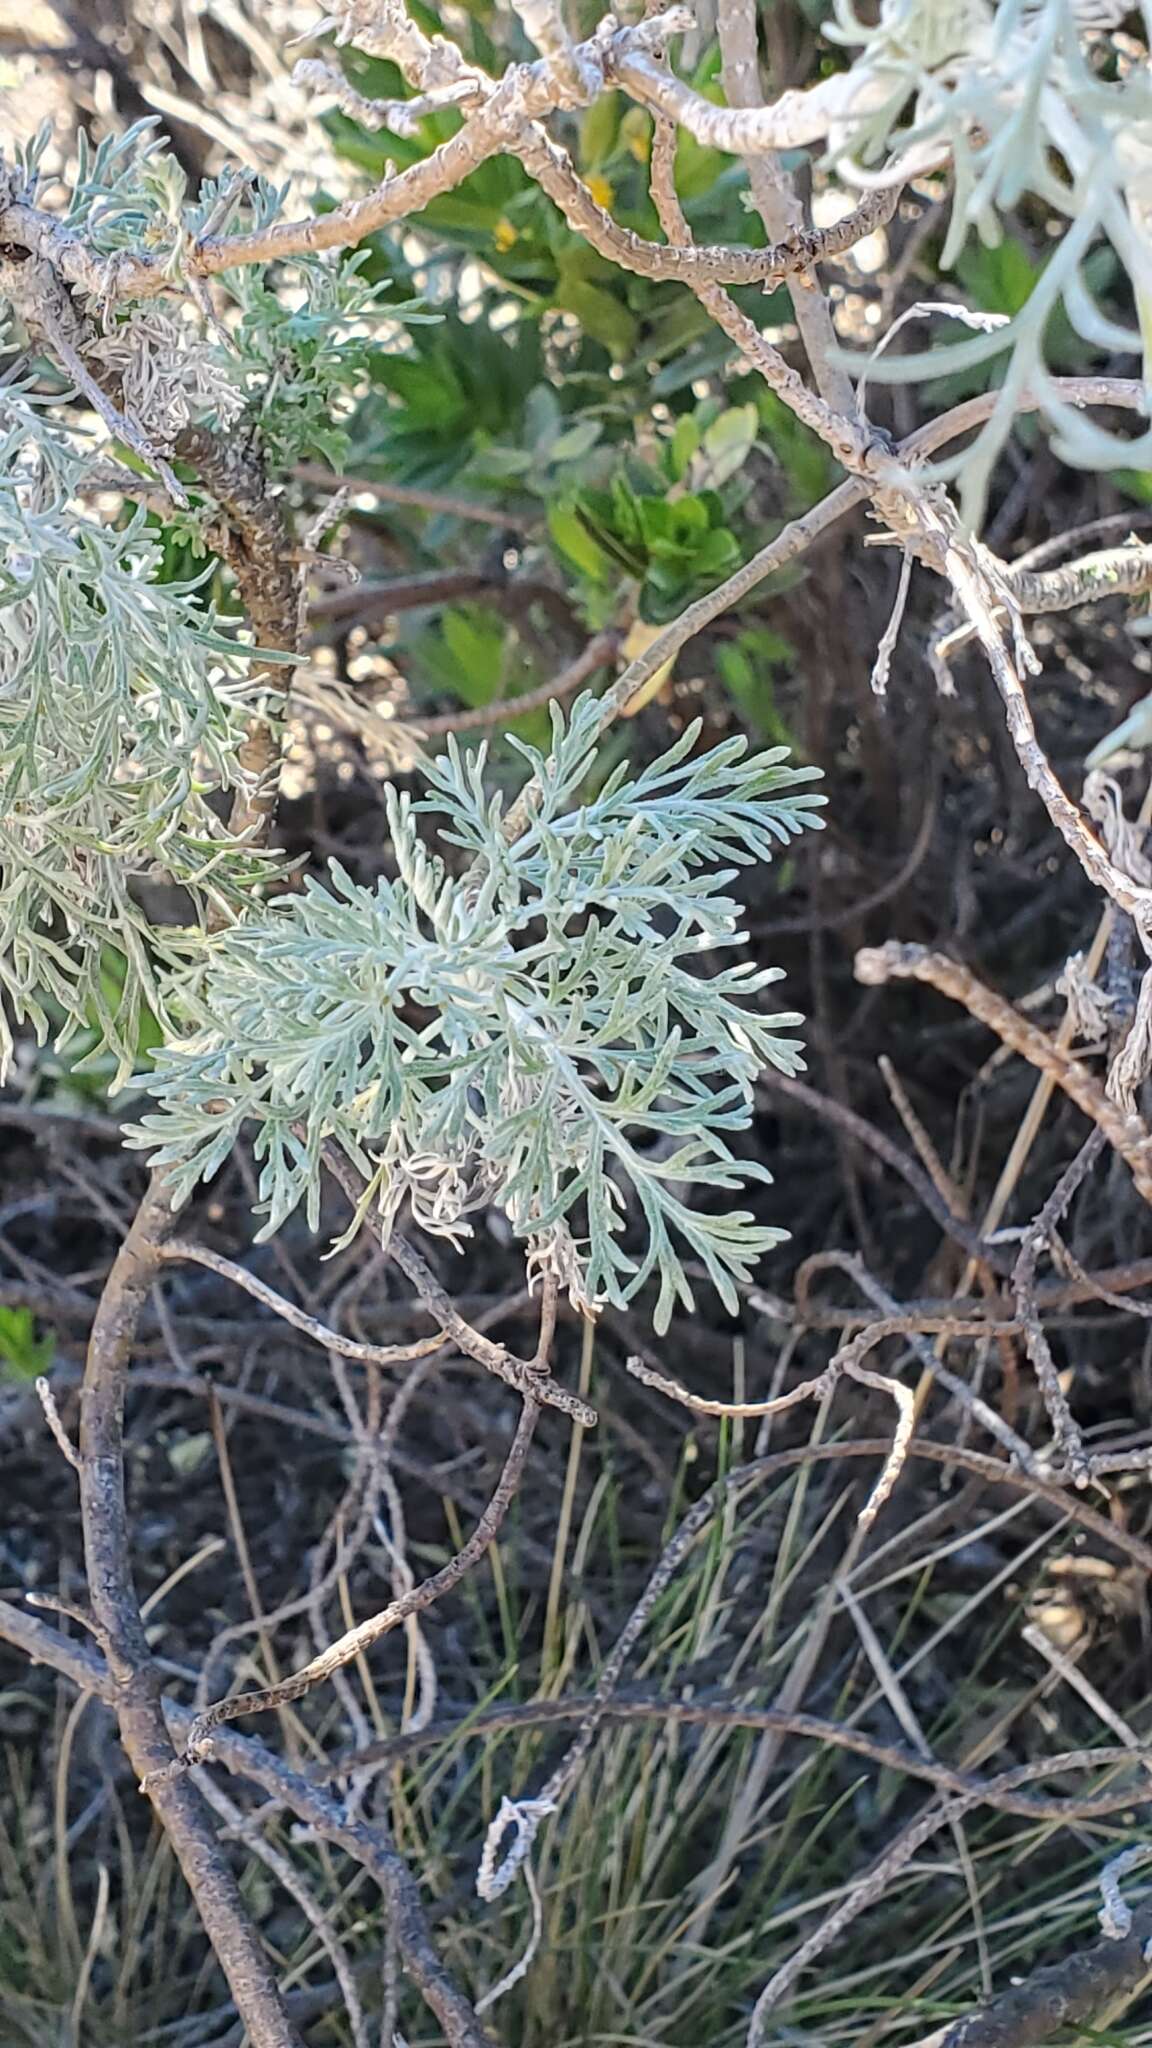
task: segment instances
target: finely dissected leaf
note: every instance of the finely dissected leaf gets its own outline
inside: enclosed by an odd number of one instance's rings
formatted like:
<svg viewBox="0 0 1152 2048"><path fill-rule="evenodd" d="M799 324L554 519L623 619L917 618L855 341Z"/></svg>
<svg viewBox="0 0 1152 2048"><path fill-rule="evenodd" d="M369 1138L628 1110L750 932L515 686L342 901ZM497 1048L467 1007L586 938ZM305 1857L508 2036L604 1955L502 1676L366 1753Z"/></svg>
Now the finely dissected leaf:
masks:
<svg viewBox="0 0 1152 2048"><path fill-rule="evenodd" d="M851 0L838 0L830 37L853 47L852 74L859 115L842 141L861 167L909 148L951 159L952 208L940 264L951 269L968 249L967 276L984 300L1012 316L997 335L911 355L886 355L868 371L877 381L920 380L1005 358L1005 402L950 468L961 477L963 510L979 525L992 468L1016 416L1013 398L1027 387L1051 428L1060 457L1082 468L1140 466L1152 450L1152 434L1146 429L1130 442L1063 401L1050 375L1058 321L1095 349L1139 355L1146 345L1146 307L1150 274L1146 213L1152 150L1152 99L1147 62L1117 63L1109 76L1093 58L1092 43L1118 29L1125 13L1118 0L1038 0L1027 6L976 0L888 0L873 21L859 19ZM1000 255L1005 217L1030 196L1064 229L1041 268L1034 270L1018 250ZM1140 328L1117 325L1094 299L1087 267L1110 249L1132 282ZM975 255L973 236L985 247L985 261Z"/></svg>
<svg viewBox="0 0 1152 2048"><path fill-rule="evenodd" d="M757 999L779 976L740 962L705 973L703 958L739 943L739 904L723 893L738 864L767 858L817 817L821 798L804 787L815 771L786 766L784 748L749 757L739 738L694 757L697 725L630 782L619 769L589 803L578 799L597 746L599 707L583 697L566 723L557 711L547 757L516 741L537 792L528 829L510 844L502 834L502 805L484 786L484 753L450 752L430 769L427 800L386 793L397 876L366 890L334 867L331 892L315 885L214 939L195 971L167 992L182 1033L160 1052L150 1085L160 1104L131 1134L164 1165L181 1197L220 1165L245 1122L255 1123L265 1236L302 1200L317 1219L321 1146L332 1142L374 1179L387 1220L407 1198L420 1225L453 1238L467 1231L470 1210L494 1202L538 1263L550 1263L577 1299L624 1303L656 1277L658 1324L666 1324L675 1300L691 1301L683 1251L702 1264L729 1306L757 1257L785 1234L746 1215L690 1208L692 1189L732 1192L767 1174L732 1157L725 1135L748 1125L754 1080L766 1063L795 1072L797 1015L765 1013ZM420 813L434 816L441 842L474 858L464 879L416 831Z"/></svg>
<svg viewBox="0 0 1152 2048"><path fill-rule="evenodd" d="M185 885L193 909L212 900L239 903L256 869L251 857L231 843L206 798L238 781L237 753L251 691L242 676L247 650L224 638L196 585L156 582L160 543L141 513L119 531L78 513L74 503L90 458L25 395L9 388L0 399L0 1070L12 1049L8 1018L29 1020L42 1040L50 1030L49 1004L64 1014L63 1040L91 1025L119 1057L122 1079L136 1057L140 1004L160 1002L150 955L158 938L136 899L133 882L153 876ZM130 963L123 991L111 1000L103 971L109 945Z"/></svg>

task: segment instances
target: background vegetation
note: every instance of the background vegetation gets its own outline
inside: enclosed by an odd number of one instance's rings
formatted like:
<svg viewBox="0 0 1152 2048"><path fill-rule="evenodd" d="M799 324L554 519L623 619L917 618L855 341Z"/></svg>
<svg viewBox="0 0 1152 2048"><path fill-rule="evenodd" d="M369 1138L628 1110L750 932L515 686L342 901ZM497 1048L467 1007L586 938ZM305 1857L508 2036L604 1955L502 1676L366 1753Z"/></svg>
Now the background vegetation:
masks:
<svg viewBox="0 0 1152 2048"><path fill-rule="evenodd" d="M612 1301L592 1324L561 1303L553 1371L598 1424L546 1409L514 1506L484 1559L445 1598L260 1729L294 1768L390 1823L447 1970L474 2003L536 1949L483 2024L524 2046L742 2043L763 1986L820 1937L762 2038L811 2044L918 2042L1097 1936L1100 1868L1139 1838L1152 1702L1147 1596L1152 1389L1147 1202L1118 1153L1094 1160L1035 1288L1054 1367L1089 1449L1136 1467L1080 1490L1011 1464L1013 1441L1054 1460L1031 1354L1015 1314L1009 1278L1021 1236L1080 1152L1089 1125L1011 1038L929 986L867 986L855 956L894 938L946 954L1011 999L1051 1044L1112 1052L1135 1012L1142 960L1022 777L987 663L961 647L951 696L937 690L928 656L942 630L939 586L918 574L882 696L871 685L901 576L859 509L698 633L605 736L584 794L645 770L700 720L699 746L783 747L822 776L826 821L737 872L742 963L786 970L785 1001L805 1016L806 1076L767 1066L736 1150L763 1253L731 1316L702 1278L723 1196L708 1195L684 1271L696 1299ZM420 800L446 736L490 736L492 787L520 788L524 746L547 749L558 675L570 700L819 501L842 473L681 283L625 274L572 229L514 156L495 156L410 222L373 234L338 304L247 277L231 319L297 533L313 530L308 616L275 836L302 891L340 862L349 898L397 877L397 820L383 783ZM508 1389L460 1357L421 1359L401 1378L317 1345L207 1264L169 1264L143 1309L124 1439L137 1579L151 1656L178 1699L193 1704L275 1681L461 1549L508 1450ZM245 2036L164 1834L153 1825L104 1706L12 1649L0 1689L0 2037L5 2043L239 2048ZM60 1626L86 1597L76 1488L33 1389L45 1373L71 1432L88 1328L146 1178L118 1131L150 1111L141 1090L111 1093L160 1043L164 1000L125 1003L123 954L100 932L44 1009L53 1037L79 998L84 1019L44 1048L23 1016L0 1109L0 1592L61 1602ZM453 112L375 129L291 78L310 7L104 3L0 13L0 125L67 185L144 116L169 144L173 206L236 160L323 211L425 157L457 127ZM255 1815L221 1773L200 1772L293 2019L308 2044L438 2040L365 1872L276 1803ZM1035 192L1008 211L1006 238L948 251L948 177L913 180L892 219L823 270L840 341L859 352L923 300L1014 319L1040 294L1043 358L1055 374L1140 376L1122 324L1140 320L1139 291L1107 247L1090 256L1096 339L1045 286L1063 221ZM363 1346L412 1342L427 1322L368 1231L321 1258L349 1211L329 1184L316 1231L300 1211L252 1246L259 1160L247 1135L194 1194L180 1229ZM1068 789L1104 745L1130 819L1147 815L1142 599L1105 596L1038 619L1030 702L1047 758ZM1146 529L1152 484L1141 450L1073 468L1049 428L1025 416L990 461L983 538L1007 561L1112 545ZM564 1809L536 1837L533 1881L479 1904L473 1876L499 1803L546 1782L662 1549L698 1502L703 1530L655 1601ZM437 1276L472 1326L530 1354L539 1314L506 1219L487 1210L456 1246L432 1240ZM651 115L619 91L561 123L579 173L619 224L655 241ZM910 1326L870 1359L916 1392L921 1439L877 1522L859 1522L893 1433L889 1394L853 1381L775 1417L737 1412L813 1378L865 1323L907 1307ZM166 592L190 587L227 634L239 601L204 512L134 507L122 477L100 504ZM913 1777L909 1752L985 1777L1102 1744L1142 1755L1044 1785L1084 1812L1001 1811ZM678 132L675 185L698 242L762 247L744 163ZM869 391L871 418L898 438L1005 376L1015 360L976 347ZM771 0L760 27L773 92L835 75L847 58L824 0ZM507 9L476 0L412 17L493 71L532 52ZM1152 2024L1139 1970L1079 2028L986 2037L1144 2042ZM70 773L86 760L84 657L61 617L53 715ZM110 935L163 918L203 848L166 838L166 878L126 892ZM800 365L790 290L747 285L733 300ZM678 71L719 102L719 56L704 9ZM405 96L394 64L343 50L348 85L371 100ZM1142 61L1142 17L1109 23L1118 64ZM730 1414L686 1413L651 1378L670 1375ZM778 1454L753 1491L724 1484L744 1461ZM1148 881L1142 822L1125 843L1128 872ZM947 1323L959 1395L933 1375ZM886 354L929 345L908 324ZM273 402L290 361L293 407Z"/></svg>

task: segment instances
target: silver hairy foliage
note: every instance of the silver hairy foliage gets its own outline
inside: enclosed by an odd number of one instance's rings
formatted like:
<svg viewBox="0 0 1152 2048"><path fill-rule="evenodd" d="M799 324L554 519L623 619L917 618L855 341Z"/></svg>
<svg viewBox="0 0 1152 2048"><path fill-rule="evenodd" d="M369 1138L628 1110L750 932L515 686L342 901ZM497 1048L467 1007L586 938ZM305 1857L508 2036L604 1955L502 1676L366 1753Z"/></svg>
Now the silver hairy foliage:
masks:
<svg viewBox="0 0 1152 2048"><path fill-rule="evenodd" d="M78 499L94 454L18 388L0 391L0 1075L12 1052L12 1023L28 1020L42 1042L62 1022L61 1044L88 1025L118 1054L122 1079L134 1060L141 1003L160 1001L154 964L158 936L136 900L133 885L152 876L184 885L193 917L212 902L236 905L255 871L251 857L233 848L207 799L213 790L236 787L247 690L243 672L245 650L223 635L195 585L155 581L161 546L141 513L119 529L86 514ZM109 946L130 963L122 1001L113 1008L101 966Z"/></svg>
<svg viewBox="0 0 1152 2048"><path fill-rule="evenodd" d="M179 1199L220 1166L246 1122L254 1126L265 1237L302 1201L318 1224L321 1148L334 1143L366 1177L388 1224L405 1198L424 1228L459 1242L474 1206L495 1204L527 1247L533 1270L551 1269L578 1301L624 1304L655 1276L658 1327L666 1327L676 1300L692 1305L684 1255L701 1264L729 1308L757 1257L786 1235L722 1201L766 1169L734 1158L726 1137L749 1124L754 1080L767 1063L791 1073L802 1065L794 1015L766 1013L758 1001L780 970L708 963L739 944L739 904L724 892L739 865L765 859L818 817L821 798L803 787L816 771L786 766L784 748L749 757L741 738L692 758L698 726L630 781L621 767L589 802L579 800L596 752L600 712L585 696L567 721L555 710L550 754L520 745L535 796L528 830L508 841L502 800L485 789L485 752L450 751L427 771L432 794L418 804L392 788L386 798L397 876L365 890L334 867L331 891L315 884L217 937L171 998L182 1029L159 1054L150 1085L159 1103L130 1136L163 1166ZM420 815L435 818L441 853L418 833ZM470 859L465 877L450 872L448 848ZM688 1205L689 1194L721 1195L716 1210Z"/></svg>
<svg viewBox="0 0 1152 2048"><path fill-rule="evenodd" d="M1062 459L1082 468L1145 467L1152 461L1152 428L1129 440L1094 422L1060 396L1046 360L1046 340L1053 313L1060 307L1080 338L1096 351L1142 355L1147 369L1152 333L1152 69L1130 39L1114 35L1129 10L1113 0L883 0L875 23L863 23L850 0L837 0L830 34L852 47L854 91L847 120L829 135L829 157L853 183L891 182L895 171L951 164L953 176L950 226L941 261L950 268L973 231L990 247L1002 240L1004 217L1031 196L1067 224L1047 255L1026 304L996 331L925 353L894 357L869 371L874 381L923 380L1007 358L1000 402L976 442L939 473L960 476L967 517L978 524L993 464L1011 429L1022 392L1034 394ZM1097 266L1109 257L1127 273L1135 301L1137 325L1126 327L1100 305Z"/></svg>

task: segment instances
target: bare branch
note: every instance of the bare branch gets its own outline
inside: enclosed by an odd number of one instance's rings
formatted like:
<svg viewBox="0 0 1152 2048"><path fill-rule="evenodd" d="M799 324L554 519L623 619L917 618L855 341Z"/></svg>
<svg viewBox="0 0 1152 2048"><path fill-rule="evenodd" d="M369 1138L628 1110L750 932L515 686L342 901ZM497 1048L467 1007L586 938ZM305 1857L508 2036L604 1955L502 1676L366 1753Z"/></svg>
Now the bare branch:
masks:
<svg viewBox="0 0 1152 2048"><path fill-rule="evenodd" d="M338 1984L350 2028L352 2048L370 2048L367 2024L352 1968L329 1919L289 1857L265 1838L255 1818L247 1814L205 1773L204 1797L224 1822L229 1834L243 1842L257 1860L264 1864L310 1926L328 1958Z"/></svg>
<svg viewBox="0 0 1152 2048"><path fill-rule="evenodd" d="M1013 1274L1013 1286L1025 1333L1025 1340L1057 1442L1079 1484L1087 1483L1092 1467L1062 1385L1048 1339L1042 1327L1035 1299L1035 1275L1039 1254L1049 1240L1100 1153L1107 1137L1099 1123L1061 1176L1021 1243Z"/></svg>
<svg viewBox="0 0 1152 2048"><path fill-rule="evenodd" d="M203 1759L214 1730L243 1715L267 1711L300 1698L395 1629L411 1615L427 1610L444 1594L456 1586L490 1546L501 1528L518 1490L539 1413L539 1405L527 1396L502 1472L489 1503L467 1542L441 1569L336 1640L310 1662L276 1685L221 1700L194 1718L182 1756L161 1766L165 1784L177 1782L179 1771Z"/></svg>
<svg viewBox="0 0 1152 2048"><path fill-rule="evenodd" d="M867 111L870 97L876 93L875 83L844 72L810 89L784 92L770 107L734 108L718 106L702 97L652 57L620 37L612 47L611 76L641 104L675 122L705 147L744 157L803 148L824 140L831 128ZM920 172L939 159L938 151L916 168ZM901 181L906 180L910 169L901 167Z"/></svg>
<svg viewBox="0 0 1152 2048"><path fill-rule="evenodd" d="M1020 610L1028 615L1064 611L1108 596L1145 594L1152 586L1152 547L1132 541L1122 546L1088 554L1054 570L1036 571L1011 564L1004 565L1007 581Z"/></svg>
<svg viewBox="0 0 1152 2048"><path fill-rule="evenodd" d="M313 489L335 492L349 490L355 495L374 495L381 503L391 503L441 516L458 518L488 525L500 531L524 531L524 519L502 507L490 506L467 498L354 474L336 474L316 463L299 463L291 473L297 480Z"/></svg>
<svg viewBox="0 0 1152 2048"><path fill-rule="evenodd" d="M549 681L516 697L499 700L471 709L413 721L412 729L419 738L429 738L462 731L479 730L510 721L528 712L562 702L590 680L600 668L609 666L619 650L620 636L614 632L605 632L595 636L575 659Z"/></svg>
<svg viewBox="0 0 1152 2048"><path fill-rule="evenodd" d="M598 1416L588 1404L555 1381L539 1360L520 1360L464 1320L420 1253L399 1231L391 1230L383 1247L412 1283L427 1310L461 1351L518 1391L526 1402L555 1408L587 1427L595 1427ZM333 1144L324 1148L324 1162L355 1208L362 1203L366 1190L360 1176Z"/></svg>
<svg viewBox="0 0 1152 2048"><path fill-rule="evenodd" d="M1118 1938L1107 1938L1013 1983L985 2005L913 2045L913 2048L1038 2048L1071 2029L1091 2038L1095 2023L1119 2002L1126 2005L1149 1982L1149 1948L1152 1943L1152 1906L1146 1904L1133 1913L1128 1931Z"/></svg>
<svg viewBox="0 0 1152 2048"><path fill-rule="evenodd" d="M829 303L819 288L813 269L819 257L814 249L811 266L798 273L792 295L793 313L818 391L834 409L849 414L856 410L853 388L846 369L834 361L836 338ZM757 11L753 0L720 0L717 17L724 89L731 108L757 109L763 105L757 46ZM802 228L802 214L793 185L774 150L747 156L751 193L771 244ZM900 186L895 185L888 191L874 191L868 198L885 202L877 212L868 214L868 232L892 218L899 200Z"/></svg>
<svg viewBox="0 0 1152 2048"><path fill-rule="evenodd" d="M826 230L794 230L766 249L687 245L664 248L619 225L597 201L580 178L566 152L539 127L525 127L510 145L511 151L562 212L569 225L601 253L622 268L648 278L692 284L698 281L738 286L759 283L768 288L808 272L814 262L839 256L895 214L900 188L870 193L851 213Z"/></svg>
<svg viewBox="0 0 1152 2048"><path fill-rule="evenodd" d="M280 1295L241 1265L207 1248L184 1239L172 1239L160 1248L160 1257L165 1260L193 1261L215 1272L243 1290L282 1319L327 1349L359 1362L388 1367L406 1364L443 1349L448 1340L444 1332L403 1345L383 1346L360 1342L335 1331Z"/></svg>
<svg viewBox="0 0 1152 2048"><path fill-rule="evenodd" d="M35 1386L48 1428L67 1463L78 1472L81 1468L80 1456L67 1433L59 1413L54 1393L49 1379L42 1375L36 1379Z"/></svg>
<svg viewBox="0 0 1152 2048"><path fill-rule="evenodd" d="M922 947L891 942L883 947L864 949L856 955L856 979L873 987L894 979L921 980L964 1007L1014 1051L1050 1077L1100 1129L1127 1164L1144 1199L1152 1202L1152 1133L1138 1116L1124 1113L1109 1097L1082 1062L1066 1052L1013 1006L981 982L963 965Z"/></svg>
<svg viewBox="0 0 1152 2048"><path fill-rule="evenodd" d="M407 1970L453 2048L494 2048L490 2038L444 1967L432 1944L418 1888L380 1820L368 1822L351 1817L345 1805L283 1763L258 1739L221 1729L213 1738L213 1759L230 1772L255 1784L365 1868L382 1890ZM6 1603L0 1601L0 1636L23 1650L31 1660L55 1669L80 1688L115 1706L118 1691L111 1670L98 1655ZM189 1708L167 1699L162 1706L173 1740L184 1745L196 1718Z"/></svg>
<svg viewBox="0 0 1152 2048"><path fill-rule="evenodd" d="M511 1883L524 1860L541 1817L559 1810L572 1788L620 1682L627 1661L656 1604L690 1550L729 1497L738 1497L748 1486L761 1484L798 1465L857 1455L880 1455L884 1462L882 1486L894 1447L889 1441L805 1444L738 1466L688 1511L665 1549L603 1665L595 1691L586 1704L574 1739L538 1794L529 1801L508 1802L489 1833L486 1854L493 1865L487 1896L497 1896ZM1088 1526L1112 1544L1130 1553L1131 1535L1056 1486L970 1449L908 1437L901 1430L900 1460L919 1457L959 1466L1043 1500ZM501 1864L494 1864L495 1849L522 1807L529 1809L526 1822ZM1044 1766L1032 1765L994 1781L999 1789L1012 1791L1044 1773ZM949 1820L949 1809L936 1809L908 1853ZM853 1918L876 1894L863 1888L850 1894ZM794 1964L803 1968L804 1949L786 1965L791 1983ZM861 1336L875 1342L883 1327L878 1324ZM1139 1542L1140 1554L1152 1565L1152 1547Z"/></svg>
<svg viewBox="0 0 1152 2048"><path fill-rule="evenodd" d="M121 1738L139 1781L149 1781L152 1804L169 1837L255 2048L300 2048L299 2040L198 1791L189 1780L161 1776L173 1755L155 1684L151 1654L132 1580L123 1469L122 1424L124 1394L137 1318L160 1263L159 1247L172 1227L172 1213L162 1181L155 1176L111 1270L92 1329L81 1414L80 1489L88 1582L93 1615L107 1649Z"/></svg>
<svg viewBox="0 0 1152 2048"><path fill-rule="evenodd" d="M666 1721L671 1725L747 1728L793 1736L861 1756L881 1768L895 1770L935 1785L944 1792L973 1796L991 1808L1020 1816L1072 1823L1122 1810L1133 1803L1131 1783L1085 1800L1032 1794L1003 1784L1006 1773L984 1778L901 1744L883 1742L854 1726L804 1713L751 1705L737 1698L666 1699L630 1692L607 1702L602 1720L622 1724ZM457 1720L441 1722L374 1742L322 1767L325 1777L337 1778L367 1765L379 1765L455 1740L482 1740L491 1734L564 1724L584 1717L591 1702L586 1699L541 1699L514 1706L498 1707ZM1152 1760L1152 1746L1133 1750L1117 1745L1050 1756L1043 1761L1054 1778L1071 1769L1107 1769L1133 1761Z"/></svg>
<svg viewBox="0 0 1152 2048"><path fill-rule="evenodd" d="M258 644L263 648L296 653L299 639L301 571L293 562L291 538L282 503L270 490L259 443L254 433L230 438L204 428L188 427L177 437L176 452L194 468L225 516L224 557L235 576L238 593ZM255 846L267 843L276 810L280 761L280 735L267 713L257 708L237 757L246 778L234 796L228 831ZM278 701L290 686L291 669L279 663L255 664L251 680Z"/></svg>

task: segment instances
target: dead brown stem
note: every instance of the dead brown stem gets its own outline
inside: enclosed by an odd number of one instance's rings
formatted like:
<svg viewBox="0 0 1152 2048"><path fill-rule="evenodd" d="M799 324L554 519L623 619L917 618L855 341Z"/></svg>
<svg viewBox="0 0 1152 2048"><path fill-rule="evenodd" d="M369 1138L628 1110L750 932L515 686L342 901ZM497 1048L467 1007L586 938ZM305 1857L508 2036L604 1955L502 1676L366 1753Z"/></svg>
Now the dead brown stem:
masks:
<svg viewBox="0 0 1152 2048"><path fill-rule="evenodd" d="M883 1769L891 1769L936 1785L942 1791L970 1796L998 1810L1025 1817L1071 1823L1124 1810L1133 1803L1131 1784L1088 1800L1039 1796L1017 1790L1014 1771L984 1778L900 1744L883 1742L852 1726L804 1713L757 1707L737 1699L668 1700L631 1694L609 1701L601 1716L605 1722L744 1728L796 1737L859 1755ZM366 1745L325 1766L311 1766L306 1775L327 1782L366 1766L386 1764L445 1742L483 1740L493 1734L566 1724L586 1716L591 1700L544 1699L442 1722ZM1119 1745L1055 1755L1042 1760L1053 1778L1073 1769L1106 1769L1152 1757L1152 1748L1133 1750Z"/></svg>
<svg viewBox="0 0 1152 2048"><path fill-rule="evenodd" d="M1109 1097L1084 1064L1064 1050L1005 999L984 984L964 965L920 946L890 942L882 947L862 949L855 958L856 978L865 985L878 986L895 979L913 979L927 984L965 1008L1011 1049L1047 1075L1099 1128L1128 1166L1138 1191L1152 1203L1152 1134L1139 1116L1125 1114Z"/></svg>
<svg viewBox="0 0 1152 2048"><path fill-rule="evenodd" d="M912 2048L1035 2048L1072 2032L1091 2040L1104 2013L1118 2004L1121 2009L1148 1983L1151 1970L1148 1952L1152 1937L1152 1904L1134 1910L1129 1930L1122 1937L1104 1939L1014 1983L978 2009L915 2044Z"/></svg>
<svg viewBox="0 0 1152 2048"><path fill-rule="evenodd" d="M548 681L516 697L492 702L476 708L429 718L418 717L411 722L419 737L430 738L465 731L480 730L511 721L528 712L562 702L589 681L599 669L612 663L619 649L620 635L605 631L595 636L575 659Z"/></svg>
<svg viewBox="0 0 1152 2048"><path fill-rule="evenodd" d="M539 1404L525 1396L517 1428L496 1488L471 1537L441 1569L330 1644L319 1655L278 1684L222 1699L195 1717L182 1757L166 1760L162 1768L165 1782L176 1782L180 1771L202 1759L215 1729L243 1715L265 1711L298 1700L403 1623L411 1615L425 1611L460 1582L490 1546L502 1526L518 1490L539 1413Z"/></svg>
<svg viewBox="0 0 1152 2048"><path fill-rule="evenodd" d="M124 1395L139 1310L160 1268L160 1246L172 1226L172 1214L162 1182L155 1176L109 1274L91 1333L81 1414L80 1493L89 1593L94 1618L106 1647L114 1706L125 1751L170 1840L255 2048L299 2048L299 2040L200 1795L190 1780L165 1776L172 1754L155 1671L132 1579L124 1481L122 1433Z"/></svg>
<svg viewBox="0 0 1152 2048"><path fill-rule="evenodd" d="M311 489L336 493L349 490L353 495L372 495L382 503L424 511L438 516L453 517L487 525L503 532L525 531L523 518L515 513L454 494L447 494L354 474L336 474L319 464L301 463L294 467L291 475Z"/></svg>
<svg viewBox="0 0 1152 2048"><path fill-rule="evenodd" d="M404 1345L380 1346L354 1340L330 1328L276 1292L244 1267L229 1259L189 1240L173 1238L158 1248L161 1260L194 1262L220 1275L270 1309L283 1320L325 1348L356 1361L390 1368L409 1363L442 1349L447 1341L444 1331Z"/></svg>
<svg viewBox="0 0 1152 2048"><path fill-rule="evenodd" d="M383 1823L350 1819L344 1805L292 1770L256 1738L221 1729L213 1739L213 1759L231 1773L256 1785L364 1867L382 1889L407 1971L453 2048L494 2048L489 2036L439 1960L432 1942L416 1882L398 1854ZM0 1602L0 1637L23 1650L29 1658L61 1673L79 1688L115 1706L119 1692L110 1668L100 1656L5 1602ZM183 1746L191 1732L195 1717L187 1707L165 1699L162 1710L172 1739Z"/></svg>
<svg viewBox="0 0 1152 2048"><path fill-rule="evenodd" d="M597 201L579 176L567 153L539 127L524 127L510 144L511 151L556 205L570 226L601 254L625 270L653 279L680 282L695 288L698 283L737 286L761 283L766 289L807 273L815 262L838 257L894 215L900 197L898 188L870 193L849 214L826 229L800 230L773 237L766 249L684 245L664 248L619 225Z"/></svg>
<svg viewBox="0 0 1152 2048"><path fill-rule="evenodd" d="M975 1228L967 1220L951 1211L928 1175L882 1131L862 1117L796 1078L765 1070L759 1085L769 1096L778 1095L836 1125L845 1135L866 1147L904 1179L940 1228L975 1258L1006 1274L1008 1263L993 1247L984 1244Z"/></svg>
<svg viewBox="0 0 1152 2048"><path fill-rule="evenodd" d="M524 1400L557 1409L590 1428L597 1424L595 1410L556 1381L540 1362L519 1359L464 1320L420 1253L398 1230L391 1230L386 1237L386 1252L412 1283L425 1308L459 1349L519 1392ZM355 1208L362 1202L366 1187L359 1173L332 1144L323 1148L323 1162Z"/></svg>
<svg viewBox="0 0 1152 2048"><path fill-rule="evenodd" d="M847 369L835 362L836 338L829 302L820 288L814 266L831 251L812 248L812 263L796 275L791 296L793 313L815 384L822 397L837 410L850 415L856 411L855 397ZM716 14L725 96L730 107L751 109L764 106L758 51L758 19L755 0L721 0ZM792 181L776 152L767 151L746 157L752 197L770 242L778 242L787 232L800 230L803 217ZM895 186L886 191L873 191L856 211L857 219L868 219L868 233L894 216L902 188Z"/></svg>
<svg viewBox="0 0 1152 2048"><path fill-rule="evenodd" d="M1079 1484L1091 1477L1091 1461L1085 1451L1081 1433L1072 1414L1047 1337L1041 1324L1035 1297L1035 1277L1038 1258L1103 1148L1106 1133L1098 1125L1066 1168L1021 1243L1013 1273L1013 1286L1025 1336L1025 1341L1057 1442Z"/></svg>

